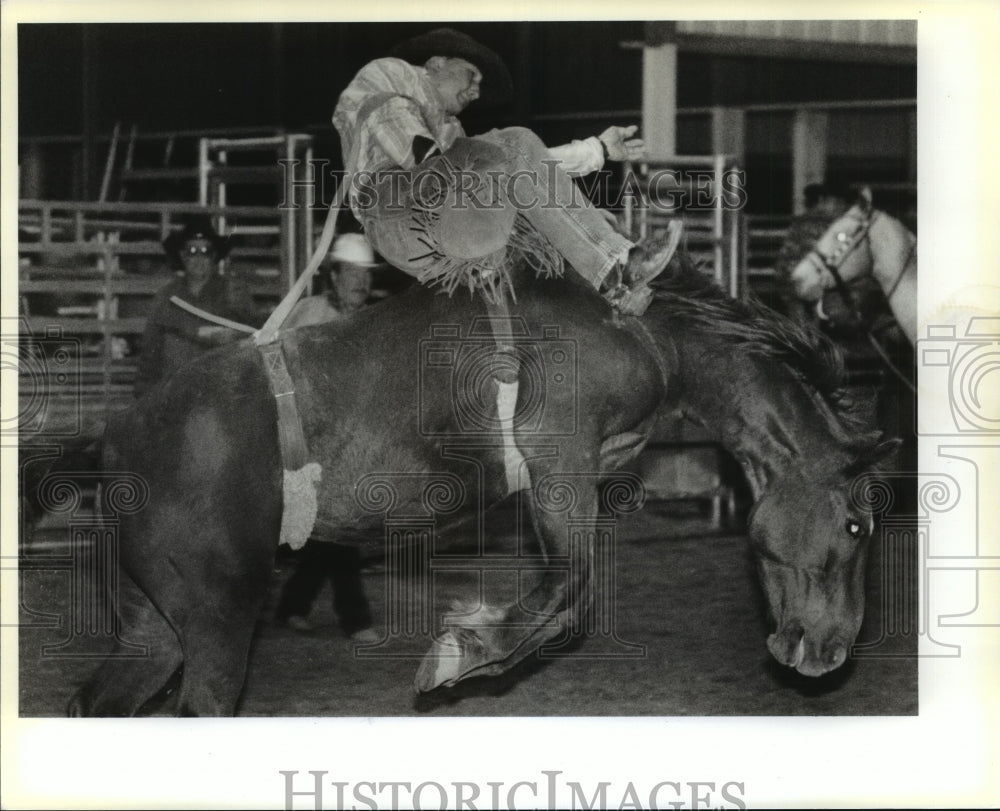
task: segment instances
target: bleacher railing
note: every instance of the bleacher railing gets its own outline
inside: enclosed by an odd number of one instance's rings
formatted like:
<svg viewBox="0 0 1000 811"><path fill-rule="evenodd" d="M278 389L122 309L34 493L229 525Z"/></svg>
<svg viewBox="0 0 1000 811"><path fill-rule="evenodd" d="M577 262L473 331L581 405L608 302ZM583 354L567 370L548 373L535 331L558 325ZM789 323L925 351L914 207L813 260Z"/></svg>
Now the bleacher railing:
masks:
<svg viewBox="0 0 1000 811"><path fill-rule="evenodd" d="M227 218L225 233L233 237L233 248L224 268L244 280L262 311L268 311L281 296L281 246L272 239L262 239L260 233L278 233L281 213L273 207L207 207L184 203L91 203L76 201L19 201L19 316L18 329L23 345L37 347L37 358L21 353L19 398L26 409L42 392L48 405L44 419L55 426L80 414L96 419L131 400L137 342L145 326L145 314L153 295L173 277L162 248L162 240L180 225L181 215L195 213ZM59 342L63 365L49 363L44 347Z"/></svg>

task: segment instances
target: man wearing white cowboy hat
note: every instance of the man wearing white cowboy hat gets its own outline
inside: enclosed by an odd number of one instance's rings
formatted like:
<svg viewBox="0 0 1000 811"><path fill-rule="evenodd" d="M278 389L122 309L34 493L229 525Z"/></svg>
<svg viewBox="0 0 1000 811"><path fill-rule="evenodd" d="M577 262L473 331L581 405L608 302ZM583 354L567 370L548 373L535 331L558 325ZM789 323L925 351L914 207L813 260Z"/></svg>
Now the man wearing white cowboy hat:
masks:
<svg viewBox="0 0 1000 811"><path fill-rule="evenodd" d="M290 313L284 325L286 329L321 323L339 318L364 306L371 295L371 270L379 266L369 241L362 234L348 233L337 238L329 255L331 261L329 289L323 294L307 297L299 301Z"/></svg>
<svg viewBox="0 0 1000 811"><path fill-rule="evenodd" d="M275 613L275 622L298 631L313 631L313 623L308 619L313 603L327 580L331 582L334 610L343 632L356 642L375 642L380 638L373 629L370 608L362 587L361 574L361 556L358 547L310 538L298 554L297 568L284 585ZM329 254L330 285L327 292L301 299L292 310L284 324L284 329L323 323L341 318L365 306L371 294L371 270L379 266L371 246L363 234L347 233L338 237Z"/></svg>
<svg viewBox="0 0 1000 811"><path fill-rule="evenodd" d="M468 139L456 116L472 103L497 104L512 94L512 82L506 66L495 52L461 32L442 27L404 42L387 58L377 59L362 68L340 97L332 119L341 137L346 169L352 179L349 202L375 248L391 263L426 283L440 283L449 291L461 284L481 287L488 297L502 297L508 247L519 244L541 253L554 250L558 264L563 259L623 312L641 314L651 295L646 283L665 268L677 245L680 229L673 228L661 244L635 245L615 230L605 215L580 197L570 177L599 170L606 160L638 159L644 142L633 137L637 127L610 127L599 135L550 150L527 128L506 128ZM471 177L472 205L453 180L428 198L425 180L433 175L456 178L456 169ZM492 182L503 184L502 194L493 194ZM485 205L480 192L491 186Z"/></svg>

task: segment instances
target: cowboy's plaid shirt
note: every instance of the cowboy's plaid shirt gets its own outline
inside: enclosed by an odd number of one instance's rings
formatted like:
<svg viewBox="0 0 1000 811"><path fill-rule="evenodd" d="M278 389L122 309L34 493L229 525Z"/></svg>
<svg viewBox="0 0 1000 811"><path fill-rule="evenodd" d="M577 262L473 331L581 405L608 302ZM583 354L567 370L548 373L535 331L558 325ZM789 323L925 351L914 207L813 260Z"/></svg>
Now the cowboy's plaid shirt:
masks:
<svg viewBox="0 0 1000 811"><path fill-rule="evenodd" d="M376 59L364 67L341 95L333 115L333 123L340 135L347 172L355 173L375 170L389 166L410 169L416 164L412 149L414 136L420 135L434 141L443 152L465 133L459 120L443 110L424 68L414 66L398 58ZM375 102L359 127L358 114L370 99Z"/></svg>
<svg viewBox="0 0 1000 811"><path fill-rule="evenodd" d="M413 138L419 135L434 141L442 153L451 147L456 138L466 136L459 120L443 109L425 68L412 65L401 59L388 57L375 60L363 67L339 98L332 120L340 135L346 170L350 173L371 172L390 167L412 169L416 164L413 148ZM601 168L604 162L602 145L596 136L551 149L550 152L571 175L586 174Z"/></svg>

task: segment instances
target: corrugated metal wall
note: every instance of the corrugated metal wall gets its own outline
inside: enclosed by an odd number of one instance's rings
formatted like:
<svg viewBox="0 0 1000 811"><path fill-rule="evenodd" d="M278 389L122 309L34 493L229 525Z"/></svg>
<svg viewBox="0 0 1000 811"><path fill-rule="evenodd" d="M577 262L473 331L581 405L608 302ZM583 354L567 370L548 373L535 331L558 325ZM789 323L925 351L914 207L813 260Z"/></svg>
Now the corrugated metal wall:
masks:
<svg viewBox="0 0 1000 811"><path fill-rule="evenodd" d="M878 45L909 46L915 47L917 43L917 24L915 20L750 20L746 21L679 21L677 27L678 33L771 39L795 39L809 41Z"/></svg>

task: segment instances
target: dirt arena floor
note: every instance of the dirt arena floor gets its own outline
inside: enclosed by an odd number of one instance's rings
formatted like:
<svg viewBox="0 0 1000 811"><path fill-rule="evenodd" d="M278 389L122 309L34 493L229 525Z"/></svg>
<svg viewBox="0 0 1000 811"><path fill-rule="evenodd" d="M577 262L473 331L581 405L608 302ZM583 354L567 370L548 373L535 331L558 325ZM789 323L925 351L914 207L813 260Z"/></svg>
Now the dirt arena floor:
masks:
<svg viewBox="0 0 1000 811"><path fill-rule="evenodd" d="M379 632L385 633L389 618L401 629L382 645L360 651L339 631L327 586L313 607L314 630L304 633L273 625L273 611L282 585L295 568L292 557L280 555L252 649L246 688L237 714L244 716L670 716L914 715L918 711L915 613L916 597L913 572L900 572L897 559L884 566L878 545L872 550L866 619L859 642L869 644L838 671L813 680L773 662L765 646L769 626L744 534L714 529L696 505L661 502L619 519L616 529L615 593L603 615L607 624L573 647L545 660L534 657L502 678L470 680L456 687L418 696L411 685L422 654L430 646L431 635L401 627L392 598L408 585L385 557L367 556L363 577ZM72 586L70 572L36 563L68 537L68 528L50 525L36 532L32 565L21 572L20 715L40 717L61 716L71 695L99 663L94 657L107 640L72 637L67 621ZM434 578L432 622L438 623L456 599L474 599L479 580L465 572L448 572ZM491 548L511 547L510 506L491 517ZM177 678L150 710L155 715L170 714ZM43 650L72 638L68 659Z"/></svg>

